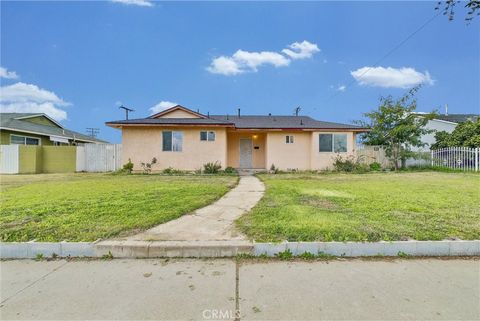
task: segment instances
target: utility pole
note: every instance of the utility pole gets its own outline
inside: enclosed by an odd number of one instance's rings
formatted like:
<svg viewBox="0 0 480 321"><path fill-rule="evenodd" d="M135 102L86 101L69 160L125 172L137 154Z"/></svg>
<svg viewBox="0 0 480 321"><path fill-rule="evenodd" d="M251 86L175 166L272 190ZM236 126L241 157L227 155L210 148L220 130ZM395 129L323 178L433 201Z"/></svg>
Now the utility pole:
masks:
<svg viewBox="0 0 480 321"><path fill-rule="evenodd" d="M99 132L99 128L86 128L87 135L93 138L96 138Z"/></svg>
<svg viewBox="0 0 480 321"><path fill-rule="evenodd" d="M129 118L128 119L129 112L133 112L135 110L126 107L122 105L118 108L120 109L124 109L125 111L125 119L128 120Z"/></svg>

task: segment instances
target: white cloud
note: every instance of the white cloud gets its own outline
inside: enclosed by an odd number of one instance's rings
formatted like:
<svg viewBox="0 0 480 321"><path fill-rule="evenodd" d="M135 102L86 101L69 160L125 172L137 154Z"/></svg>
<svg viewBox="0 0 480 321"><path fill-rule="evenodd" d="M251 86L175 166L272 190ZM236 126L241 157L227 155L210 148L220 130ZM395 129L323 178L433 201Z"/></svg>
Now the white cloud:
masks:
<svg viewBox="0 0 480 321"><path fill-rule="evenodd" d="M127 5L131 5L147 7L151 7L153 6L153 2L149 0L111 0L111 2L124 4Z"/></svg>
<svg viewBox="0 0 480 321"><path fill-rule="evenodd" d="M48 90L42 89L35 85L19 82L11 85L0 87L0 111L5 112L32 113L44 113L56 120L60 121L66 119L67 115L66 111L60 108L71 104L60 98L54 93Z"/></svg>
<svg viewBox="0 0 480 321"><path fill-rule="evenodd" d="M311 58L313 54L320 51L320 50L317 45L304 40L304 41L300 43L298 42L292 43L294 44L289 45L287 49L284 49L281 51L292 59L300 59Z"/></svg>
<svg viewBox="0 0 480 321"><path fill-rule="evenodd" d="M281 51L286 55L277 52L267 51L255 52L251 52L240 49L235 52L232 56L221 56L213 59L207 70L212 73L230 76L248 72L257 72L259 67L263 65L272 65L276 67L284 67L290 64L291 60L309 58L315 53L319 51L318 46L307 41L304 41L300 43L296 42L288 46L291 49L285 49Z"/></svg>
<svg viewBox="0 0 480 321"><path fill-rule="evenodd" d="M342 92L346 91L346 86L345 85L341 85L337 87L337 91L341 91Z"/></svg>
<svg viewBox="0 0 480 321"><path fill-rule="evenodd" d="M17 79L20 77L13 71L9 71L5 68L4 67L0 67L0 78L11 79Z"/></svg>
<svg viewBox="0 0 480 321"><path fill-rule="evenodd" d="M434 82L431 77L428 71L424 73L419 72L412 68L402 67L404 68L380 67L369 67L367 66L351 72L351 74L360 85L375 86L387 88L410 88L420 84L426 84L433 85Z"/></svg>
<svg viewBox="0 0 480 321"><path fill-rule="evenodd" d="M168 101L162 101L157 104L149 109L153 115L167 109L175 106L178 105L177 103Z"/></svg>

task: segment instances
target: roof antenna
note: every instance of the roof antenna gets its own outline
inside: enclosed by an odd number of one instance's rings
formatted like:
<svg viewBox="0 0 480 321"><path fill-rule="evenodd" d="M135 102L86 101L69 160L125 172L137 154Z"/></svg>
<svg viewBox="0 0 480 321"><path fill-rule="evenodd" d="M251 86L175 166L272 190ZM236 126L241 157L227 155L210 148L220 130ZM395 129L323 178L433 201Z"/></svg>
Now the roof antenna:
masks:
<svg viewBox="0 0 480 321"><path fill-rule="evenodd" d="M199 108L197 108L197 113L200 113Z"/></svg>
<svg viewBox="0 0 480 321"><path fill-rule="evenodd" d="M301 109L301 107L299 106L295 108L294 111L295 116L299 116L298 115Z"/></svg>
<svg viewBox="0 0 480 321"><path fill-rule="evenodd" d="M210 118L210 115L208 110L207 114L207 118Z"/></svg>
<svg viewBox="0 0 480 321"><path fill-rule="evenodd" d="M303 119L301 119L300 124L301 125L305 125L303 123Z"/></svg>
<svg viewBox="0 0 480 321"><path fill-rule="evenodd" d="M126 120L130 119L128 118L129 112L133 112L135 110L126 107L122 105L118 108L120 109L124 109L125 111L125 120Z"/></svg>
<svg viewBox="0 0 480 321"><path fill-rule="evenodd" d="M238 113L238 118L242 117L241 116L241 109L239 108L237 109Z"/></svg>
<svg viewBox="0 0 480 321"><path fill-rule="evenodd" d="M445 104L445 116L448 116L448 104Z"/></svg>
<svg viewBox="0 0 480 321"><path fill-rule="evenodd" d="M227 113L226 118L226 120L229 120L229 115Z"/></svg>

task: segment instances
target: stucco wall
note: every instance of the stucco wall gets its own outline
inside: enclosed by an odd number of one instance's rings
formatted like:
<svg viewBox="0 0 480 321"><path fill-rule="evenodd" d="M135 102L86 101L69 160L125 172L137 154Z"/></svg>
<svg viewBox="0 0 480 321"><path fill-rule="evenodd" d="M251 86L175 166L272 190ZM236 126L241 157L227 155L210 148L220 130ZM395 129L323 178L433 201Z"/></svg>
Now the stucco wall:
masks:
<svg viewBox="0 0 480 321"><path fill-rule="evenodd" d="M193 114L186 112L182 110L174 110L158 118L199 118L199 117Z"/></svg>
<svg viewBox="0 0 480 321"><path fill-rule="evenodd" d="M339 153L340 155L345 156L353 155L355 151L355 143L354 136L353 132L328 132L312 132L311 147L311 170L323 170L332 168L334 158L336 157L338 153L328 152L319 152L319 134L326 134L330 133L335 134L347 134L347 153Z"/></svg>
<svg viewBox="0 0 480 321"><path fill-rule="evenodd" d="M311 139L311 132L281 132L269 132L267 135L267 151L266 156L267 168L268 170L273 163L278 168L282 170L296 169L301 170L306 170L310 169ZM286 144L286 136L291 134L294 138L294 144Z"/></svg>
<svg viewBox="0 0 480 321"><path fill-rule="evenodd" d="M445 131L449 133L453 132L457 125L458 124L433 119L435 120L429 120L426 125L425 128L430 130L441 131ZM413 147L412 150L415 151L430 151L430 145L434 144L436 142L435 137L436 132L431 133L423 135L421 138L422 143L423 142L428 144L427 145L423 147Z"/></svg>
<svg viewBox="0 0 480 321"><path fill-rule="evenodd" d="M141 170L140 162L150 162L153 157L157 157L157 164L152 166L152 170L156 171L171 167L178 169L193 170L202 168L205 163L219 161L224 168L226 161L226 147L227 141L225 128L199 128L171 127L162 129L160 128L126 127L122 129L122 164L127 163L129 158L134 164L134 170ZM183 131L183 143L181 152L162 151L162 131L166 130ZM200 141L200 131L215 131L216 135L215 141Z"/></svg>
<svg viewBox="0 0 480 321"><path fill-rule="evenodd" d="M252 139L253 150L252 151L252 164L253 168L258 169L265 169L266 167L265 157L266 151L266 133L250 133L232 132L228 132L228 142L227 165L235 168L239 168L239 155L240 149L239 142L241 138L248 138ZM255 149L256 146L259 149Z"/></svg>

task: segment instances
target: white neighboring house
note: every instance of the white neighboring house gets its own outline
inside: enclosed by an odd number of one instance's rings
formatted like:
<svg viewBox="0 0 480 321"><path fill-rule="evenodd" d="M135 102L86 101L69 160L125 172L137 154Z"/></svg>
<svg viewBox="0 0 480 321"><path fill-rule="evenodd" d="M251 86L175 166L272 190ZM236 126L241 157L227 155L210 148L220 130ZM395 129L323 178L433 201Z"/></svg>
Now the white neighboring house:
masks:
<svg viewBox="0 0 480 321"><path fill-rule="evenodd" d="M435 117L435 119L429 120L425 127L428 129L436 131L429 134L423 135L421 141L427 144L423 147L413 147L412 150L415 151L423 151L427 152L430 151L430 146L436 142L435 135L437 131L445 131L449 133L453 132L457 125L468 120L475 121L479 118L479 114L440 114ZM421 112L417 114L421 116Z"/></svg>

